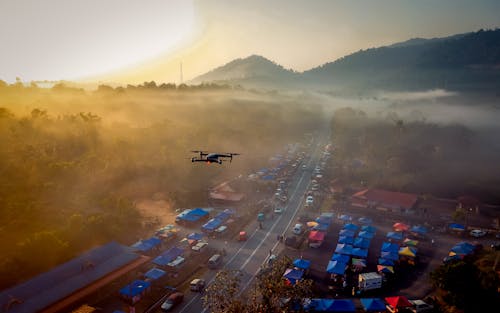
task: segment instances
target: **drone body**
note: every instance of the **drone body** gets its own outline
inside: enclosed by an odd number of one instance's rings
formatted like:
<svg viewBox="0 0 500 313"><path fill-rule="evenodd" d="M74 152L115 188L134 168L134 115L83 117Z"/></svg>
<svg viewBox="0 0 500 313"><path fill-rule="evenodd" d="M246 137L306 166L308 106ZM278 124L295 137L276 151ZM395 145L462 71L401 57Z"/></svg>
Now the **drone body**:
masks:
<svg viewBox="0 0 500 313"><path fill-rule="evenodd" d="M193 162L205 162L208 164L215 163L222 164L223 161L227 161L228 159L231 163L233 156L239 155L239 153L209 153L205 151L197 150L191 152L195 153L199 153L199 157L192 157L191 160Z"/></svg>

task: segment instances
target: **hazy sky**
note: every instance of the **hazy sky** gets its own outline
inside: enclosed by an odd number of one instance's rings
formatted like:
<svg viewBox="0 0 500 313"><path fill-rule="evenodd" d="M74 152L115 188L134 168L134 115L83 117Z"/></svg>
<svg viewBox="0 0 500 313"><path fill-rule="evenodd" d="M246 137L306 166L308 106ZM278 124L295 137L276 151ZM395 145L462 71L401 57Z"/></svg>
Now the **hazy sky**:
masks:
<svg viewBox="0 0 500 313"><path fill-rule="evenodd" d="M108 0L0 0L0 80L13 81L20 76L24 81L37 80L77 79L135 83L153 80L160 82L179 82L179 65L182 60L185 80L187 80L234 59L254 54L260 54L288 68L301 71L320 65L361 49L384 45L417 37L432 38L489 28L500 27L500 1L496 0L368 0L362 1L234 0L152 0L142 1Z"/></svg>

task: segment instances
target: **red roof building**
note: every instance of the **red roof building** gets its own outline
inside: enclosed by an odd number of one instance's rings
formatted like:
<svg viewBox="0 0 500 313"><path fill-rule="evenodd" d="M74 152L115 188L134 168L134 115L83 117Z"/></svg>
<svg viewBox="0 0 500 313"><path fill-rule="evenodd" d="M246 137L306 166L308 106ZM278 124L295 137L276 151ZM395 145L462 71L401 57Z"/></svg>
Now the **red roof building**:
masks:
<svg viewBox="0 0 500 313"><path fill-rule="evenodd" d="M405 193L389 191L378 189L365 189L353 194L351 198L351 203L353 206L368 207L373 207L383 211L388 211L404 213L405 212L413 209L417 202L418 196L414 194Z"/></svg>

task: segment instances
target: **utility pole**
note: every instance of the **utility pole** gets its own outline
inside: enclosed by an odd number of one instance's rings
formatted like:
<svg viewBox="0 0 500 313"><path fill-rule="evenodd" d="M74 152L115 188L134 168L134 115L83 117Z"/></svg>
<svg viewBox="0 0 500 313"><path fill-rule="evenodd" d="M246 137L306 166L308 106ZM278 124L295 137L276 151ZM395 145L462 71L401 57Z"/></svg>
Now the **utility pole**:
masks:
<svg viewBox="0 0 500 313"><path fill-rule="evenodd" d="M180 84L183 84L183 74L182 61L180 64Z"/></svg>

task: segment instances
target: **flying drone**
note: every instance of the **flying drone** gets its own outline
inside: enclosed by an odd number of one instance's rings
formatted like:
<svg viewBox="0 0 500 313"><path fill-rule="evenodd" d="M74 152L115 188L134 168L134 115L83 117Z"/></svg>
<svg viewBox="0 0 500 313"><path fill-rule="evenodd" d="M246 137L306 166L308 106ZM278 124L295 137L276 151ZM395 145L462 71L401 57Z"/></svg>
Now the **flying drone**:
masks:
<svg viewBox="0 0 500 313"><path fill-rule="evenodd" d="M195 153L199 153L199 157L192 157L191 160L193 162L206 162L207 164L214 163L222 164L223 161L227 161L228 159L231 163L233 156L240 155L239 153L211 153L204 151L196 150L191 152Z"/></svg>

